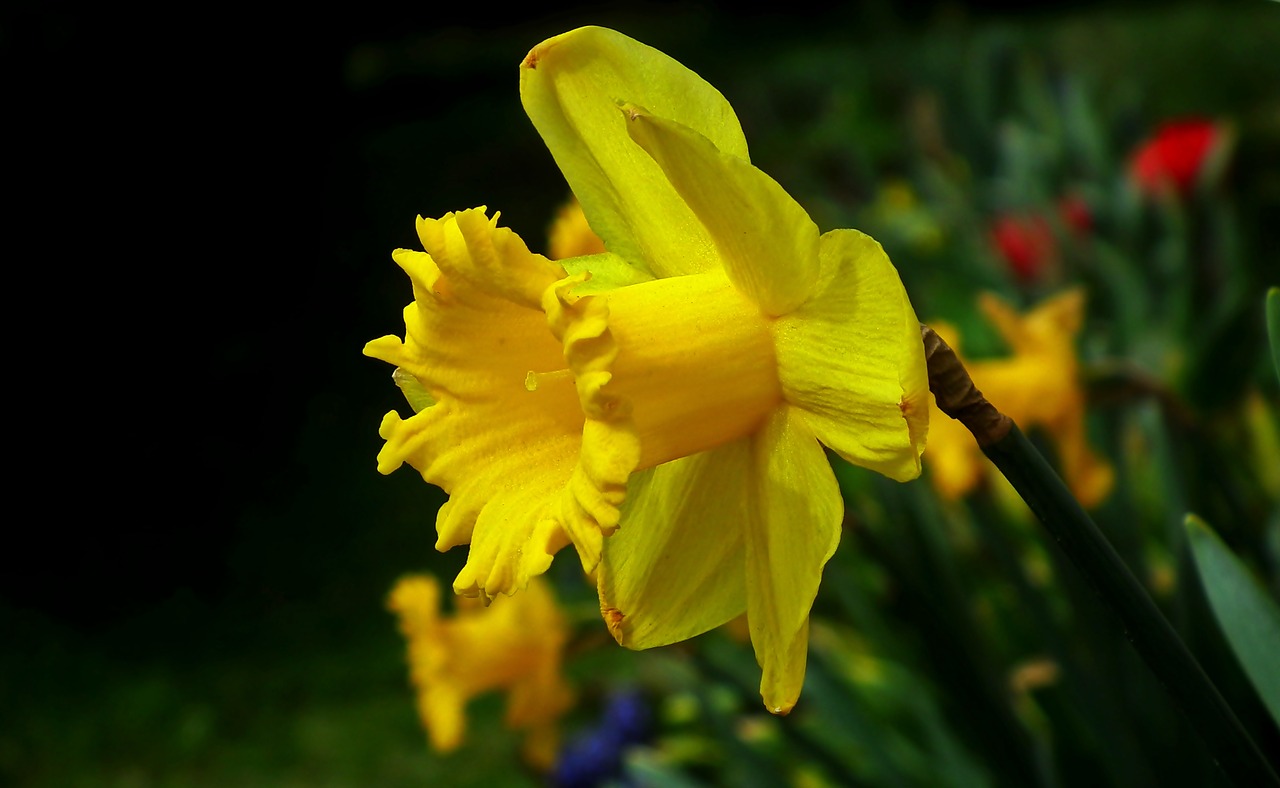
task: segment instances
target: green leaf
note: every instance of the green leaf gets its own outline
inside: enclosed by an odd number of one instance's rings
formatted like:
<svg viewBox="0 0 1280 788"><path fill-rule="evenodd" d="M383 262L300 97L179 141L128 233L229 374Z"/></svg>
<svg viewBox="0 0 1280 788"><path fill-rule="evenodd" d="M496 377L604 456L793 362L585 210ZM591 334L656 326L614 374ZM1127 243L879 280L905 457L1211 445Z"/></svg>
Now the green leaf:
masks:
<svg viewBox="0 0 1280 788"><path fill-rule="evenodd" d="M1280 653L1280 609L1245 566L1223 543L1204 521L1190 513L1185 523L1196 565L1213 611L1233 651L1273 719L1280 723L1280 670L1276 670L1276 655Z"/></svg>
<svg viewBox="0 0 1280 788"><path fill-rule="evenodd" d="M1271 287L1268 292L1266 298L1266 321L1273 362L1278 376L1280 376L1280 287Z"/></svg>

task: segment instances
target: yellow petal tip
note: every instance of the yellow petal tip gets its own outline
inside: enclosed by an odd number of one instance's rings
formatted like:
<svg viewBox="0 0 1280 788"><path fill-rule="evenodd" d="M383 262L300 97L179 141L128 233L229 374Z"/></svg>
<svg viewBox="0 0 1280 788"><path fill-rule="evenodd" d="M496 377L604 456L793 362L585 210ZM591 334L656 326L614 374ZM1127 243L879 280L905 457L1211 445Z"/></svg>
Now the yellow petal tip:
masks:
<svg viewBox="0 0 1280 788"><path fill-rule="evenodd" d="M571 31L547 39L533 47L522 61L520 66L522 70L536 71L543 62L550 51L565 38L572 35L583 28Z"/></svg>
<svg viewBox="0 0 1280 788"><path fill-rule="evenodd" d="M536 70L543 53L547 47L547 42L543 42L530 50L520 65L521 69Z"/></svg>
<svg viewBox="0 0 1280 788"><path fill-rule="evenodd" d="M620 645L625 645L624 640L624 633L622 627L622 623L625 617L624 613L616 608L611 606L602 606L601 612L603 618L610 633L618 643Z"/></svg>

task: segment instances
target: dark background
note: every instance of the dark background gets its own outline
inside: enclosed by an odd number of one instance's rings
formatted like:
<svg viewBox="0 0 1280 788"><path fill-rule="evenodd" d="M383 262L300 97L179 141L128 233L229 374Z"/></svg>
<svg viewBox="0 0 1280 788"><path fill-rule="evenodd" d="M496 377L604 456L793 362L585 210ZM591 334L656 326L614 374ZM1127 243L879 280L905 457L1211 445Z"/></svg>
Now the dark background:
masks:
<svg viewBox="0 0 1280 788"><path fill-rule="evenodd" d="M0 35L8 97L10 224L11 465L17 502L0 555L0 637L4 637L0 726L57 729L73 717L77 743L0 742L0 775L38 781L59 748L95 765L149 752L157 728L195 724L175 697L202 696L215 720L189 744L154 745L179 760L217 736L253 740L261 715L296 713L317 683L339 694L360 682L343 665L367 643L390 695L403 692L395 631L381 601L397 575L427 567L451 576L464 557L434 553L434 510L443 497L406 468L386 479L374 471L381 414L404 406L384 364L360 356L364 341L402 330L400 311L410 292L389 251L415 245L413 217L488 204L535 248L567 189L519 104L516 68L528 48L547 37L589 22L615 27L693 67L737 104L750 103L754 54L819 39L879 47L929 31L997 24L1048 24L1097 12L1095 4L878 2L801 13L741 14L712 4L584 3L557 12L353 3L333 11L214 6L151 11L57 11L22 3L6 11ZM99 740L88 710L135 700L156 674L165 676L153 711L108 713L101 726L122 731ZM1163 4L1126 3L1117 13L1143 14ZM407 703L397 721L415 736Z"/></svg>

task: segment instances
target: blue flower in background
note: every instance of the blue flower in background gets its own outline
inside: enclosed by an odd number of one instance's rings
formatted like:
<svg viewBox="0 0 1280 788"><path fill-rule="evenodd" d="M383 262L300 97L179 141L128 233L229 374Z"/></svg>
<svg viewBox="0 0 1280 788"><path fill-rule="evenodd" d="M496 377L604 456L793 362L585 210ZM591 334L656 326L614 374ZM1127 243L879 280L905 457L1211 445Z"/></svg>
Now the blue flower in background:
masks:
<svg viewBox="0 0 1280 788"><path fill-rule="evenodd" d="M563 788L591 788L611 779L616 780L622 777L623 757L627 748L642 743L648 738L651 722L649 709L639 690L629 689L611 693L597 727L581 733L564 746L550 777L551 784Z"/></svg>

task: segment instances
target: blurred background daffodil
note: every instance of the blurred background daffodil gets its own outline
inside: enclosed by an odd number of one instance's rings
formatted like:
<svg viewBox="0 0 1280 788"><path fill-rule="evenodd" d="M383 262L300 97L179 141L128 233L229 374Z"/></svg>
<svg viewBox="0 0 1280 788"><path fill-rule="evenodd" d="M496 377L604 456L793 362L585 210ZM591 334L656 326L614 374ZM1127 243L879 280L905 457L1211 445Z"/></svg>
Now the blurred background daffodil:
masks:
<svg viewBox="0 0 1280 788"><path fill-rule="evenodd" d="M1114 470L1089 447L1085 423L1085 394L1082 383L1076 341L1084 319L1085 295L1081 289L1071 289L1044 300L1022 315L993 293L982 293L977 304L988 322L995 328L1011 352L1010 356L965 361L976 386L993 404L1027 431L1041 430L1050 438L1063 478L1083 506L1095 507L1105 499L1114 484ZM955 500L972 490L991 466L966 428L936 411L924 458L935 486L944 497ZM931 325L958 354L963 340L955 329L943 322Z"/></svg>
<svg viewBox="0 0 1280 788"><path fill-rule="evenodd" d="M559 744L557 722L573 703L574 694L562 674L562 658L568 635L567 624L547 583L534 579L522 594L484 606L477 599L458 598L457 610L451 617L442 613L439 585L431 575L414 575L401 579L390 594L387 607L396 614L407 645L411 680L416 690L419 715L435 750L450 753L462 744L466 730L466 705L477 695L499 689L507 696L505 721L508 726L525 732L524 757L534 767L545 771L554 763Z"/></svg>

